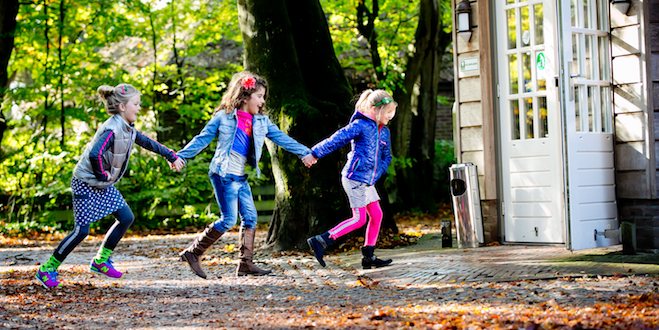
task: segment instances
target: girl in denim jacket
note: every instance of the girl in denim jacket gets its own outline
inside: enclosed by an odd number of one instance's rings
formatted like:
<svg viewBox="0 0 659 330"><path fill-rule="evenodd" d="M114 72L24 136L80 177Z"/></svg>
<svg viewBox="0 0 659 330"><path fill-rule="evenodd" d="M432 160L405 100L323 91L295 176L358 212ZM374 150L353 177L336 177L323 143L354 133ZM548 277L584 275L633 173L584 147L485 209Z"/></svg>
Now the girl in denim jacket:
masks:
<svg viewBox="0 0 659 330"><path fill-rule="evenodd" d="M325 249L334 244L337 239L361 227L367 223L367 214L369 219L364 244L362 248L362 265L364 269L387 266L391 263L392 259L382 260L373 256L383 214L379 203L380 199L374 185L381 175L385 173L392 159L390 148L390 133L386 125L395 115L397 104L388 92L381 90L369 90L362 93L356 105L356 109L348 125L338 130L331 136L315 145L312 149L312 153L302 160L308 167L322 157L338 149L346 144L351 142L351 150L347 156L347 161L341 173L343 187L348 197L353 216L323 234L311 237L307 241L319 263L325 268L323 257Z"/></svg>
<svg viewBox="0 0 659 330"><path fill-rule="evenodd" d="M261 173L258 164L266 137L282 148L301 157L311 153L310 149L299 143L281 131L262 111L268 92L267 82L263 78L246 71L234 74L227 90L212 117L200 133L191 140L177 155L185 159L194 157L206 147L217 137L218 141L209 169L209 175L221 213L220 219L209 225L191 245L180 253L181 259L187 262L195 274L203 278L207 277L200 264L202 254L228 230L235 225L239 212L241 216L239 240L239 262L236 272L238 276L269 274L271 270L262 270L253 263L253 255L257 213L245 170L247 164L255 168L258 177Z"/></svg>

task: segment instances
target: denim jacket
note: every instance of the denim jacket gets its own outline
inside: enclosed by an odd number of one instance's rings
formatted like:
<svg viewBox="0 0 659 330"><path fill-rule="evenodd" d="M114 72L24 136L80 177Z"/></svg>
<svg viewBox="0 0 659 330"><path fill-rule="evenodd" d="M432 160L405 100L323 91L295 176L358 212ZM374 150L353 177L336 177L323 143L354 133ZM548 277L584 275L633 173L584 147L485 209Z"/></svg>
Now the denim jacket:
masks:
<svg viewBox="0 0 659 330"><path fill-rule="evenodd" d="M374 120L360 112L356 111L351 118L349 124L340 129L328 138L316 144L312 149L312 155L318 159L340 148L350 142L351 144L351 150L347 156L347 161L341 173L341 175L349 179L372 185L386 172L392 159L390 144L390 134L389 129L385 126L378 126Z"/></svg>
<svg viewBox="0 0 659 330"><path fill-rule="evenodd" d="M232 113L228 114L224 111L218 111L209 121L200 133L193 138L177 155L185 159L194 157L212 142L213 138L218 137L217 146L209 167L209 175L216 174L222 177L226 176L227 169L229 165L229 155L232 148L237 130L237 108ZM253 116L252 135L253 133L253 147L247 159L247 163L256 169L258 178L261 172L258 166L258 162L262 154L264 142L266 137L279 146L289 152L296 154L301 158L310 153L310 149L290 137L283 132L265 115L257 114Z"/></svg>

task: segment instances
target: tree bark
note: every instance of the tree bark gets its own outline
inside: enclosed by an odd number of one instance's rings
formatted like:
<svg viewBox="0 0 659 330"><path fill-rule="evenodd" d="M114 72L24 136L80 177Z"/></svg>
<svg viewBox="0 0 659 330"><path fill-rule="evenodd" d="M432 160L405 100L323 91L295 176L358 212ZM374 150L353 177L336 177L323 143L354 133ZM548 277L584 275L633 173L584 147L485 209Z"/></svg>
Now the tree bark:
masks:
<svg viewBox="0 0 659 330"><path fill-rule="evenodd" d="M63 49L62 47L65 18L66 13L65 2L64 0L61 0L59 10L60 10L59 19L58 53L59 65L59 80L60 102L60 122L61 134L60 146L62 151L66 150L65 149L65 124L66 120L64 100L64 68L65 64L62 55Z"/></svg>
<svg viewBox="0 0 659 330"><path fill-rule="evenodd" d="M335 56L325 17L318 0L309 1L279 0L238 0L239 18L245 50L245 68L265 77L269 81L270 94L266 103L269 115L282 131L309 147L329 135L347 122L352 112L349 102L351 97L350 87ZM345 152L339 151L322 159L310 169L306 169L295 155L288 153L267 140L266 144L270 154L276 189L276 206L267 239L268 247L273 250L306 249L306 237L325 231L350 214L340 182L340 171L345 161Z"/></svg>
<svg viewBox="0 0 659 330"><path fill-rule="evenodd" d="M2 0L0 3L0 156L2 153L1 144L7 125L2 106L5 94L8 87L9 78L7 68L14 47L15 31L17 22L16 18L19 8L19 4L18 0Z"/></svg>
<svg viewBox="0 0 659 330"><path fill-rule="evenodd" d="M415 52L408 58L406 72L403 87L394 91L394 97L399 104L398 113L393 122L392 129L392 146L397 157L411 158L415 161L408 167L397 163L396 170L397 204L408 208L415 207L426 211L433 210L435 206L433 195L434 132L435 116L437 104L436 100L438 79L440 70L440 59L446 46L446 40L450 41L450 36L443 32L438 0L421 0L419 21L415 36ZM418 96L413 92L416 84L419 84ZM417 102L412 102L413 97L417 97Z"/></svg>
<svg viewBox="0 0 659 330"><path fill-rule="evenodd" d="M378 51L378 46L377 33L375 29L375 21L379 14L379 7L378 0L372 0L372 9L370 12L364 1L358 1L357 10L357 26L359 33L365 37L369 42L369 49L373 66L376 72L377 78L381 80L385 79L384 71L381 69L382 61Z"/></svg>

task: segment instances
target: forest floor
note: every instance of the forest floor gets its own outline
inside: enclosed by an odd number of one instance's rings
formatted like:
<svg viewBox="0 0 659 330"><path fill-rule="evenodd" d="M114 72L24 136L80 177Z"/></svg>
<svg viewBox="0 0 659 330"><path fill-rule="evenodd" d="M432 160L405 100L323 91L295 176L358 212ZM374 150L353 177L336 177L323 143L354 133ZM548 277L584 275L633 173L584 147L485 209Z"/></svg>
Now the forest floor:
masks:
<svg viewBox="0 0 659 330"><path fill-rule="evenodd" d="M196 277L176 255L195 238L195 234L135 235L124 238L113 256L116 268L125 272L124 280L111 280L90 272L88 265L103 237L91 236L76 249L59 269L63 287L47 291L34 278L35 269L51 254L60 239L36 240L0 237L0 329L145 329L149 328L172 329L220 328L227 329L282 329L286 328L353 329L407 328L420 329L659 329L659 277L655 274L642 274L637 271L576 275L560 274L545 278L507 279L468 277L463 281L436 276L440 270L420 278L422 265L450 263L465 275L495 256L502 257L512 250L521 258L527 258L523 252L559 251L554 248L490 247L478 252L481 260L474 262L475 253L457 249L442 250L422 239L415 245L379 251L381 256L396 256L391 267L366 271L359 268L359 253L344 246L347 251L334 253L327 258L328 268L321 268L308 252L258 254L254 257L260 267L273 270L273 275L258 277L235 277L237 231L229 231L207 254L203 265L210 278L206 280ZM436 219L416 219L400 223L400 231L408 237L431 237L440 231ZM637 269L653 271L656 257L649 255L649 262ZM259 230L257 237L257 247L263 244L267 230ZM415 263L415 255L427 256ZM434 274L438 280L426 280Z"/></svg>

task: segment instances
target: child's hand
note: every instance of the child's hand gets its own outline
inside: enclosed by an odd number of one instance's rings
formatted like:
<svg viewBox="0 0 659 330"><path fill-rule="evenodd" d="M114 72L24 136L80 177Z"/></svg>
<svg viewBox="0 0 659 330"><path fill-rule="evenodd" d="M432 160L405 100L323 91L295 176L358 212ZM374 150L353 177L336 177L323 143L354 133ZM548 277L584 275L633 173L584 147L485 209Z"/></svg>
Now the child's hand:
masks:
<svg viewBox="0 0 659 330"><path fill-rule="evenodd" d="M184 167L185 163L182 158L179 157L175 162L171 163L169 163L171 169L177 172L178 172Z"/></svg>
<svg viewBox="0 0 659 330"><path fill-rule="evenodd" d="M317 158L316 158L310 153L302 158L302 162L303 162L305 166L309 168L317 162Z"/></svg>

